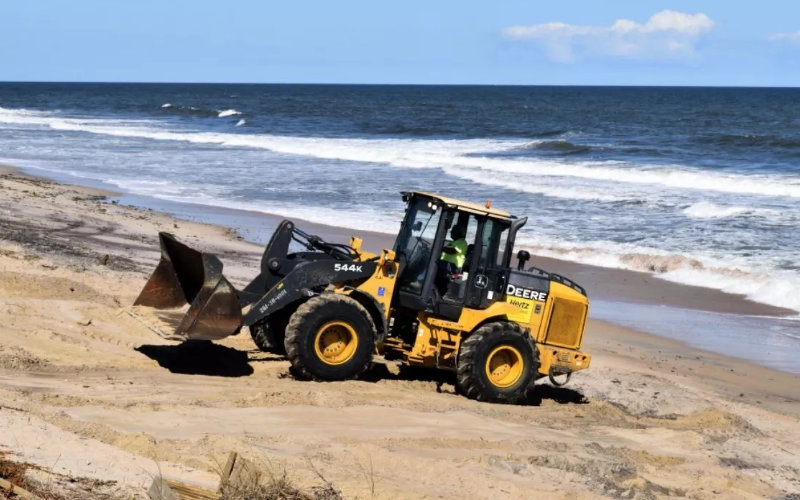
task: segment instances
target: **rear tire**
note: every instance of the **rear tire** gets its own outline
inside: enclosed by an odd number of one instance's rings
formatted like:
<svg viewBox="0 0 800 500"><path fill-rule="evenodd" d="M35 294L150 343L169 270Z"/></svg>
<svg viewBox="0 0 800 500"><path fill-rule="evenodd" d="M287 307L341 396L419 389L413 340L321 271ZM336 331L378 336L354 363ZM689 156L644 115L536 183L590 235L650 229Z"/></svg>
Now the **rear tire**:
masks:
<svg viewBox="0 0 800 500"><path fill-rule="evenodd" d="M518 324L509 322L495 322L480 327L463 342L460 348L457 369L458 388L461 393L472 399L489 402L518 404L526 399L528 389L532 384L540 366L539 352L533 340Z"/></svg>
<svg viewBox="0 0 800 500"><path fill-rule="evenodd" d="M291 363L293 375L299 379L328 381L352 379L364 372L370 366L375 347L376 330L367 310L353 298L339 294L327 293L312 298L300 306L292 316L286 328L285 348L287 357Z"/></svg>
<svg viewBox="0 0 800 500"><path fill-rule="evenodd" d="M284 343L286 322L264 321L250 326L250 333L253 340L257 347L262 351L282 355L286 354Z"/></svg>

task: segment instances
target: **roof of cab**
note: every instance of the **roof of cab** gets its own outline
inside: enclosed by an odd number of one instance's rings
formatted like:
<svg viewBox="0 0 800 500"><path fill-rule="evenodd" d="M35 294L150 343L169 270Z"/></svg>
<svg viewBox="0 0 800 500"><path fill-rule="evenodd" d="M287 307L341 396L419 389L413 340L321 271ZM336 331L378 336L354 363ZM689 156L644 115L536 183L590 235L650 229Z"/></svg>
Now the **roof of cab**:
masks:
<svg viewBox="0 0 800 500"><path fill-rule="evenodd" d="M413 192L405 193L402 194L407 194L418 195L437 199L447 206L452 206L465 211L483 215L487 215L508 220L516 217L504 210L492 208L488 208L484 205L460 200L432 193L416 191Z"/></svg>

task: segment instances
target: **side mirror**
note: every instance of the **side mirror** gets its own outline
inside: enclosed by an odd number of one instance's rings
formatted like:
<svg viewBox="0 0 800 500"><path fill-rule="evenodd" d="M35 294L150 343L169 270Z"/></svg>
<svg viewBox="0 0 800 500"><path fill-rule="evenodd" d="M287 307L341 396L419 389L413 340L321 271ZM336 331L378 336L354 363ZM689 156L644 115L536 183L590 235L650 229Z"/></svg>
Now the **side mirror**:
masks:
<svg viewBox="0 0 800 500"><path fill-rule="evenodd" d="M517 254L518 264L517 270L523 270L526 262L531 259L530 258L530 254L528 251L524 250L520 250Z"/></svg>

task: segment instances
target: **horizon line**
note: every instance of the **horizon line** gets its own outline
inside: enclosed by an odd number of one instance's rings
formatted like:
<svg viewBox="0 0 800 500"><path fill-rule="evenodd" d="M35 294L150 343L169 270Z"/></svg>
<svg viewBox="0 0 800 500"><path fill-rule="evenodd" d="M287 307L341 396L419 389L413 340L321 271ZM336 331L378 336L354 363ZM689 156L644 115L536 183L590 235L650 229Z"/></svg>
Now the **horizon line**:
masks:
<svg viewBox="0 0 800 500"><path fill-rule="evenodd" d="M701 85L683 84L679 85L659 84L577 84L555 83L522 84L504 83L365 83L341 82L228 82L198 81L151 81L77 80L0 80L0 84L99 84L103 85L124 84L159 85L298 85L315 86L371 86L378 87L382 86L435 87L582 87L605 88L720 88L743 89L798 89L800 86L778 85Z"/></svg>

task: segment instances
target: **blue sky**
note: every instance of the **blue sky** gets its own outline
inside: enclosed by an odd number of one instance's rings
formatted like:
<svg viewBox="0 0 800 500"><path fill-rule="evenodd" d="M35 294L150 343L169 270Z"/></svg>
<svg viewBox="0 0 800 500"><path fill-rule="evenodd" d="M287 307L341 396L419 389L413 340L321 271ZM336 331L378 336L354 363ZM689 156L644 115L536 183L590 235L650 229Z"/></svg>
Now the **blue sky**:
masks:
<svg viewBox="0 0 800 500"><path fill-rule="evenodd" d="M539 2L535 1L407 0L400 2L360 1L167 1L7 0L0 3L0 81L293 82L328 83L548 84L800 86L800 1L737 2L712 0L661 2L644 0Z"/></svg>

